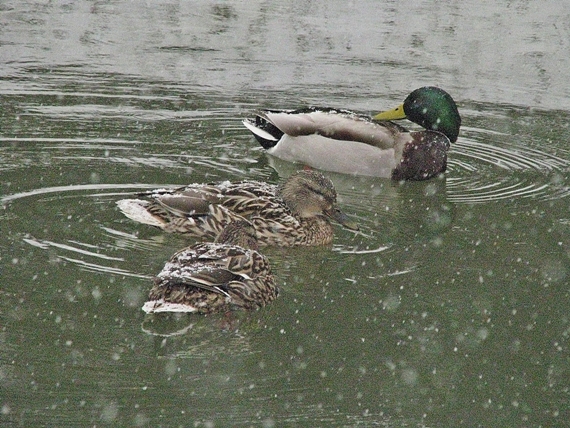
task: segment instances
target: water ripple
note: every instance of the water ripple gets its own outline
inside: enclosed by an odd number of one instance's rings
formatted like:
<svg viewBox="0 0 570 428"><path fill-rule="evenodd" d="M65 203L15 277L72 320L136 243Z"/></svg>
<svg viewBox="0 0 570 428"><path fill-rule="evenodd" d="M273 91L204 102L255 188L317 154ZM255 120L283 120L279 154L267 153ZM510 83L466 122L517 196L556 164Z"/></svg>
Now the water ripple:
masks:
<svg viewBox="0 0 570 428"><path fill-rule="evenodd" d="M116 261L123 262L125 259L105 255L100 252L89 251L79 247L91 247L98 250L98 247L92 245L70 240L69 243L74 245L63 244L48 240L35 239L36 238L23 238L23 241L30 245L46 250L52 247L61 250L66 251L80 255L107 261ZM136 273L123 269L71 257L58 254L58 258L78 265L84 269L99 272L108 273L147 279L151 277Z"/></svg>
<svg viewBox="0 0 570 428"><path fill-rule="evenodd" d="M570 187L564 184L564 176L570 165L570 161L544 151L537 150L532 148L501 144L493 145L464 138L453 146L453 150L449 159L447 181L447 193L449 201L468 203L480 203L506 199L523 198L536 198L544 200L549 200L570 195ZM502 171L512 172L508 174L499 172Z"/></svg>
<svg viewBox="0 0 570 428"><path fill-rule="evenodd" d="M82 184L80 185L72 185L58 186L34 189L29 191L21 192L6 196L0 198L0 203L5 204L12 201L28 197L48 194L78 191L83 191L111 189L145 189L155 187L161 187L161 185L153 184ZM95 194L92 196L100 196L100 194ZM122 193L113 193L117 195Z"/></svg>
<svg viewBox="0 0 570 428"><path fill-rule="evenodd" d="M29 244L40 248L45 249L52 247L75 252L85 255L102 259L107 260L120 261L124 261L124 259L105 255L100 253L86 250L79 248L79 246L86 246L96 248L98 247L92 245L75 241L71 241L69 242L78 245L74 246L58 243L53 241L45 240L38 240L30 238L24 238L23 240Z"/></svg>
<svg viewBox="0 0 570 428"><path fill-rule="evenodd" d="M367 248L361 248L357 246L334 245L332 250L339 253L344 254L373 254L383 252L391 248L393 245L386 245L380 246L373 248L365 247Z"/></svg>
<svg viewBox="0 0 570 428"><path fill-rule="evenodd" d="M479 203L518 197L539 197L546 199L552 193L548 191L551 185L543 183L536 183L514 182L507 176L504 181L489 183L467 180L448 180L448 200L455 202L474 203Z"/></svg>
<svg viewBox="0 0 570 428"><path fill-rule="evenodd" d="M570 163L568 160L535 149L518 147L506 148L478 142L472 140L464 139L460 142L458 141L453 147L453 156L467 157L505 169L512 170L524 170L528 169L543 170L555 170L568 167ZM458 165L465 166L465 162L458 161ZM454 166L454 159L450 159L450 164Z"/></svg>

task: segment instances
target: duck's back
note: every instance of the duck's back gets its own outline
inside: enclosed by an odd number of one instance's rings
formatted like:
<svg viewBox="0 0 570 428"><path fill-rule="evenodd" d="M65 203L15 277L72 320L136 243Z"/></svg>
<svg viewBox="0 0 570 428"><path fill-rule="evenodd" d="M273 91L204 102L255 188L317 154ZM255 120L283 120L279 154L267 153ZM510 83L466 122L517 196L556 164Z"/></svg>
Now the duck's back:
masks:
<svg viewBox="0 0 570 428"><path fill-rule="evenodd" d="M215 238L231 222L246 219L253 222L257 230L262 232L257 234L261 244L285 244L296 245L300 243L303 233L299 220L294 216L278 195L276 185L253 181L242 182L223 182L215 184L192 184L184 187L172 189L160 189L139 194L139 199L127 199L116 202L120 209L128 217L140 223L152 225L170 233L180 233L198 237L206 237Z"/></svg>
<svg viewBox="0 0 570 428"><path fill-rule="evenodd" d="M267 259L257 251L242 248L237 246L212 243L205 243L192 246L178 252L166 264L155 280L155 284L149 293L149 297L143 308L146 312L190 312L209 313L237 308L252 309L263 306L276 298L278 291Z"/></svg>

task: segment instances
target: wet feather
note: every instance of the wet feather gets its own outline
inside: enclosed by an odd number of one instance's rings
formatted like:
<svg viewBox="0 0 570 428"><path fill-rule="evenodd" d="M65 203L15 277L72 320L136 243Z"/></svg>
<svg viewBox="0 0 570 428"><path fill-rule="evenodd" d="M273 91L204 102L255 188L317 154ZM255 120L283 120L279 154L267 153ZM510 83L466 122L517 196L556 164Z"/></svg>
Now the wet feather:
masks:
<svg viewBox="0 0 570 428"><path fill-rule="evenodd" d="M215 242L195 244L174 254L157 276L143 309L146 313L169 312L185 312L208 313L240 309L253 309L262 307L276 298L279 292L267 258L256 250L257 246L255 230L249 222L241 220L229 224Z"/></svg>
<svg viewBox="0 0 570 428"><path fill-rule="evenodd" d="M337 195L332 182L317 171L299 171L279 186L255 181L245 181L233 183L227 181L213 184L194 184L176 189L161 189L138 195L140 199L121 200L116 203L124 214L135 221L156 226L167 232L184 234L197 237L216 237L229 223L245 219L251 222L255 228L257 239L260 244L289 246L298 245L320 245L329 244L333 238L333 230L330 219L350 229L358 229L357 225L338 209L336 202Z"/></svg>

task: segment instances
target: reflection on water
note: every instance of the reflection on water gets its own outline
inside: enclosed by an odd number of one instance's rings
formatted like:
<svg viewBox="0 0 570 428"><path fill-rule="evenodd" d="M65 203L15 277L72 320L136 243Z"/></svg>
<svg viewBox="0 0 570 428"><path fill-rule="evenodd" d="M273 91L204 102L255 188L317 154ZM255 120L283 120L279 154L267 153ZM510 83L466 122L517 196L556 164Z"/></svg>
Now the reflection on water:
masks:
<svg viewBox="0 0 570 428"><path fill-rule="evenodd" d="M163 2L11 2L0 4L0 95L0 279L0 425L243 426L562 426L569 417L568 382L570 226L568 211L569 113L567 12L562 2L548 1L540 3L418 2L401 7L395 2L312 2L296 5L274 2L175 3ZM339 193L339 206L361 225L358 234L337 227L332 248L266 249L281 290L280 298L262 311L205 317L147 318L140 309L155 275L174 252L189 243L186 239L126 221L115 207L115 201L143 189L208 181L252 179L275 183L300 167L266 156L240 122L258 108L293 108L312 103L373 113L395 105L413 88L436 83L456 97L465 123L443 178L420 183L396 183L380 179L329 174Z"/></svg>

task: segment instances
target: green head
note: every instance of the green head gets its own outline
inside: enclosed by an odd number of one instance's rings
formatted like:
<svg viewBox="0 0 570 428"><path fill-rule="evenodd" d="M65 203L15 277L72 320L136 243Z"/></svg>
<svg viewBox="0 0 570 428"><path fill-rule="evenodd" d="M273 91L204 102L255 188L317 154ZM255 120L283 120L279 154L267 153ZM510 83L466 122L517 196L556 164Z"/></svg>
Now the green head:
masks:
<svg viewBox="0 0 570 428"><path fill-rule="evenodd" d="M438 131L447 136L452 143L456 141L458 136L461 123L461 119L455 102L449 94L440 88L434 87L423 87L413 91L405 100L403 104L392 110L373 116L377 120L393 120L406 118L426 129Z"/></svg>

